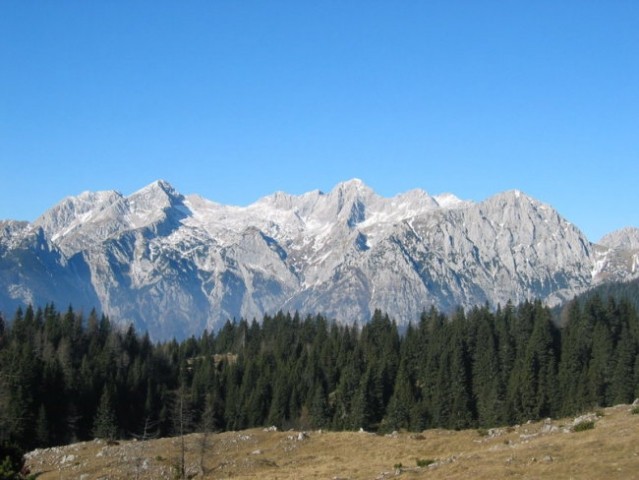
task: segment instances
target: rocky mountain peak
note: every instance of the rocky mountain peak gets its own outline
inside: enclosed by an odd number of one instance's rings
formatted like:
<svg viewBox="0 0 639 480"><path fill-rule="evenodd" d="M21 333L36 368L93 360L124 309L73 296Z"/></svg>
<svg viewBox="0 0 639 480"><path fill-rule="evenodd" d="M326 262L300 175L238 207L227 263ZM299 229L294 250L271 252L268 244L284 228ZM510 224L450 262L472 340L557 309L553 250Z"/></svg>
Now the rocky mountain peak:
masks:
<svg viewBox="0 0 639 480"><path fill-rule="evenodd" d="M130 195L127 199L133 210L138 209L161 209L169 207L181 201L184 197L176 191L169 183L163 180L157 180Z"/></svg>
<svg viewBox="0 0 639 480"><path fill-rule="evenodd" d="M635 250L639 249L639 228L631 227L627 227L610 233L601 238L598 244L609 248L620 249Z"/></svg>
<svg viewBox="0 0 639 480"><path fill-rule="evenodd" d="M333 189L332 191L341 191L345 192L352 191L371 190L361 179L357 178L352 178L352 179L338 183Z"/></svg>
<svg viewBox="0 0 639 480"><path fill-rule="evenodd" d="M490 197L483 202L488 203L509 204L514 204L531 205L536 206L540 204L537 200L523 192L519 190L514 189L495 194Z"/></svg>
<svg viewBox="0 0 639 480"><path fill-rule="evenodd" d="M337 198L344 202L361 201L366 202L378 197L376 193L360 179L355 178L338 184L329 192L328 196L330 197Z"/></svg>
<svg viewBox="0 0 639 480"><path fill-rule="evenodd" d="M109 207L123 198L119 192L111 190L107 191L90 192L88 191L83 192L77 196L67 197L46 212L33 222L34 227L42 227L45 232L50 236L54 238L60 235L65 231L74 228L79 222L91 222L91 217Z"/></svg>
<svg viewBox="0 0 639 480"><path fill-rule="evenodd" d="M628 279L639 276L639 254L622 249L635 247L639 238L637 228L613 234L595 248L580 231L552 208L517 190L501 193L479 203L464 201L451 194L432 196L419 188L390 198L381 197L357 178L337 185L327 195L317 190L299 195L278 192L245 207L221 205L194 195L182 196L167 182L158 180L126 197L116 192L87 192L67 198L29 225L15 222L0 222L0 310L8 311L20 302L69 304L89 310L94 306L121 322L133 322L139 330L148 330L154 338L182 337L217 327L230 318L256 318L282 310L324 314L343 322L366 322L376 307L385 311L400 324L416 320L424 309L434 305L442 310L536 298L555 304L607 279Z"/></svg>
<svg viewBox="0 0 639 480"><path fill-rule="evenodd" d="M327 196L329 210L327 213L337 219L339 223L344 224L351 228L365 220L367 209L379 198L371 188L366 185L359 179L353 179L336 185Z"/></svg>

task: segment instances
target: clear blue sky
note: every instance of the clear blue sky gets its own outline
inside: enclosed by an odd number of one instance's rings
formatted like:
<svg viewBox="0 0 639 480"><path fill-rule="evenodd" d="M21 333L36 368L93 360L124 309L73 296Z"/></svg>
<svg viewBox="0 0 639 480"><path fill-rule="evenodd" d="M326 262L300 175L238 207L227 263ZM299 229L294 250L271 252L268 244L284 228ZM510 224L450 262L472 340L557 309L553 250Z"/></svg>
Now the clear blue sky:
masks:
<svg viewBox="0 0 639 480"><path fill-rule="evenodd" d="M217 202L245 205L277 190L300 193L317 188L328 191L337 183L357 176L385 197L417 187L434 194L448 192L477 201L504 190L517 188L551 205L595 241L610 230L639 223L639 4L638 0L587 1L287 1L54 1L2 0L0 10L0 219L33 219L62 198L86 190L114 189L128 194L161 177L183 193L198 193Z"/></svg>

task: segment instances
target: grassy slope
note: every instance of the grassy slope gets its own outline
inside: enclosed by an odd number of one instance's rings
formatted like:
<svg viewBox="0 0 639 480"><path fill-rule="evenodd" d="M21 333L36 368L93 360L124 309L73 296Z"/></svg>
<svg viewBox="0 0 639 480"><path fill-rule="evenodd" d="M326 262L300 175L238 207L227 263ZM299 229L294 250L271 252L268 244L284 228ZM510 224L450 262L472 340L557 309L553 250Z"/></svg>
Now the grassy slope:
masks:
<svg viewBox="0 0 639 480"><path fill-rule="evenodd" d="M276 479L376 479L397 477L411 479L493 479L504 478L533 479L541 478L564 479L639 479L639 415L630 414L630 407L626 405L603 410L603 417L597 418L594 429L581 432L567 431L574 419L553 420L494 430L488 432L430 430L417 435L408 433L384 436L353 432L309 432L306 438L300 440L297 432L275 432L258 429L210 435L208 446L202 450L202 436L197 434L186 436L188 471L197 478ZM179 454L179 438L137 442L121 442L113 447L97 441L32 452L27 463L40 479L149 479L174 478L171 466ZM416 467L416 458L437 461L433 466L421 468ZM395 465L401 463L404 467L396 471ZM202 475L201 460L206 473Z"/></svg>

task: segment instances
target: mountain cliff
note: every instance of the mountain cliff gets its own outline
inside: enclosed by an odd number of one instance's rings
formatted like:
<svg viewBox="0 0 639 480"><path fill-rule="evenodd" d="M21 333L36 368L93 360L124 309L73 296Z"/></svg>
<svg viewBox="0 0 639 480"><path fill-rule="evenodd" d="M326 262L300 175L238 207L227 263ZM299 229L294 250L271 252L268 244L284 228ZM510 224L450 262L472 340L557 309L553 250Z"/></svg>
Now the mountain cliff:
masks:
<svg viewBox="0 0 639 480"><path fill-rule="evenodd" d="M87 309L95 306L117 321L133 323L156 338L182 337L220 326L226 319L258 318L281 309L306 313L323 313L342 322L367 321L376 307L386 311L400 324L416 320L421 312L433 305L444 311L463 306L540 298L553 305L604 281L636 278L639 265L639 229L627 229L612 233L595 245L552 208L518 191L503 192L479 203L463 201L451 194L432 196L418 189L390 198L381 197L357 178L338 185L328 193L313 191L299 196L278 192L245 207L221 205L195 195L182 195L164 180L155 182L128 196L113 191L84 193L63 200L32 223L0 221L0 309L6 313L23 303L43 304L47 302Z"/></svg>

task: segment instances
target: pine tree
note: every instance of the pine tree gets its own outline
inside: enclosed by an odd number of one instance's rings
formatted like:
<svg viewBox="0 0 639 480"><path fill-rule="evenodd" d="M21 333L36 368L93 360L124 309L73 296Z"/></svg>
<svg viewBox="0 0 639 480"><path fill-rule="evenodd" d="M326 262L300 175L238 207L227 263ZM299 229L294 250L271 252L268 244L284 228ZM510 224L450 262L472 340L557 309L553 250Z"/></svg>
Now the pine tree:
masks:
<svg viewBox="0 0 639 480"><path fill-rule="evenodd" d="M351 423L353 403L360 384L360 380L362 375L361 366L361 359L358 351L351 351L346 362L342 367L340 379L335 394L333 425L334 429L349 429L354 428Z"/></svg>
<svg viewBox="0 0 639 480"><path fill-rule="evenodd" d="M473 389L476 405L479 426L488 427L501 424L506 420L505 411L505 388L501 381L502 377L500 369L496 335L493 328L493 318L487 310L477 311L474 317L477 331L473 362Z"/></svg>
<svg viewBox="0 0 639 480"><path fill-rule="evenodd" d="M604 319L599 319L593 328L592 356L587 373L588 383L589 400L593 406L605 406L609 404L610 400L609 388L613 371L613 341L612 334Z"/></svg>
<svg viewBox="0 0 639 480"><path fill-rule="evenodd" d="M327 428L330 424L331 414L326 393L322 384L318 383L315 388L312 398L310 409L311 420L315 428Z"/></svg>
<svg viewBox="0 0 639 480"><path fill-rule="evenodd" d="M415 397L408 373L408 369L404 360L400 365L396 379L393 393L389 401L384 422L388 430L410 429L411 425L411 410L415 402Z"/></svg>
<svg viewBox="0 0 639 480"><path fill-rule="evenodd" d="M562 334L561 362L559 368L559 392L561 392L561 399L560 415L570 415L582 410L587 406L587 379L586 374L591 357L592 339L592 326L582 311L581 307L577 300L572 300L563 310L562 315L566 318Z"/></svg>
<svg viewBox="0 0 639 480"><path fill-rule="evenodd" d="M416 407L412 409L411 415L413 428L419 426L419 430L429 427L441 426L444 419L448 418L446 412L441 410L448 405L444 398L448 399L447 395L448 386L445 380L446 373L443 372L442 361L445 350L446 338L449 326L446 322L445 316L432 307L428 313L422 314L419 326L419 338L424 340L424 347L421 351L419 358L419 367L416 373L416 383L419 387L417 393L419 399Z"/></svg>
<svg viewBox="0 0 639 480"><path fill-rule="evenodd" d="M270 406L267 423L270 425L275 425L282 428L288 418L288 411L289 395L291 390L286 377L285 374L279 374L275 381L275 385L273 388L273 397Z"/></svg>
<svg viewBox="0 0 639 480"><path fill-rule="evenodd" d="M259 375L246 399L246 413L247 425L252 427L264 424L267 420L272 399L273 391L272 393L271 377L265 374Z"/></svg>
<svg viewBox="0 0 639 480"><path fill-rule="evenodd" d="M616 349L616 356L614 370L610 387L610 396L613 404L629 403L633 401L635 392L635 385L633 381L635 377L634 364L637 357L637 347L628 329L624 326L621 332L621 336Z"/></svg>
<svg viewBox="0 0 639 480"><path fill-rule="evenodd" d="M380 412L382 408L381 401L381 386L378 378L372 369L368 368L362 378L353 398L348 423L348 427L352 430L362 429L367 430L371 430L376 428L380 419Z"/></svg>
<svg viewBox="0 0 639 480"><path fill-rule="evenodd" d="M173 431L179 438L179 444L177 456L174 460L174 468L177 478L182 479L186 479L186 448L185 435L191 431L194 413L191 407L190 400L186 386L185 369L182 365L180 376L181 378L179 387L175 393L172 416Z"/></svg>
<svg viewBox="0 0 639 480"><path fill-rule="evenodd" d="M503 309L498 308L494 315L495 321L495 333L499 363L499 383L503 389L502 398L503 403L501 415L505 424L515 420L514 419L507 401L508 392L507 391L511 374L514 368L516 355L514 341L511 331L513 327L515 313L512 305L509 301Z"/></svg>
<svg viewBox="0 0 639 480"><path fill-rule="evenodd" d="M542 306L539 301L532 305L532 311L527 310L526 315L532 313L533 329L523 354L518 356L509 387L509 398L516 421L524 421L549 416L555 411L558 404L556 387L557 377L557 354L556 329L552 323L549 310Z"/></svg>
<svg viewBox="0 0 639 480"><path fill-rule="evenodd" d="M95 418L93 432L94 437L109 440L114 440L117 436L117 423L114 410L112 403L112 394L109 387L106 385L100 398L100 403Z"/></svg>
<svg viewBox="0 0 639 480"><path fill-rule="evenodd" d="M452 393L451 392L451 354L448 350L448 346L442 346L441 356L438 359L437 368L433 373L433 383L430 387L431 391L428 401L429 412L432 417L432 426L440 428L451 428L452 423L451 416Z"/></svg>
<svg viewBox="0 0 639 480"><path fill-rule="evenodd" d="M208 474L208 470L205 464L206 462L207 454L211 449L211 432L213 432L215 428L215 400L212 393L206 395L205 408L201 418L200 429L201 433L198 444L199 463L200 473L203 477Z"/></svg>
<svg viewBox="0 0 639 480"><path fill-rule="evenodd" d="M225 367L225 375L223 389L225 392L225 408L224 413L225 429L230 430L239 430L245 428L245 413L242 409L240 390L240 385L242 381L242 369L239 361L234 365L229 365Z"/></svg>
<svg viewBox="0 0 639 480"><path fill-rule="evenodd" d="M36 442L39 447L48 447L50 442L49 424L48 421L45 408L43 404L41 404L38 411L38 415L36 420L35 433L35 437Z"/></svg>
<svg viewBox="0 0 639 480"><path fill-rule="evenodd" d="M471 361L468 350L467 340L468 332L466 328L466 320L464 312L460 310L455 315L451 324L451 335L449 347L449 380L451 384L450 393L451 409L450 413L449 426L455 429L460 429L467 428L473 425L475 416L474 413L474 405L472 397L471 376Z"/></svg>

